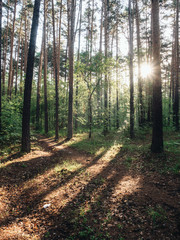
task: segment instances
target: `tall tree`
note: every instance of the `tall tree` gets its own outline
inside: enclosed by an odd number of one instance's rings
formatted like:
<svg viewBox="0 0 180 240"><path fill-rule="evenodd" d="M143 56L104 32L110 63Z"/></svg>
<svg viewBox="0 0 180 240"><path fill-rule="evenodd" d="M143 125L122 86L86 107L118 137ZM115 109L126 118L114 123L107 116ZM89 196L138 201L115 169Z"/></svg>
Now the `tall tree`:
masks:
<svg viewBox="0 0 180 240"><path fill-rule="evenodd" d="M155 153L162 152L163 150L163 132L162 111L162 94L161 87L162 89L161 76L160 55L160 40L159 19L159 0L152 0L152 42L153 50L152 48L153 54L153 123L152 140L151 151Z"/></svg>
<svg viewBox="0 0 180 240"><path fill-rule="evenodd" d="M142 84L141 67L141 54L142 56L141 49L140 26L139 13L138 0L135 0L136 18L136 22L137 40L137 46L138 64L138 97L139 107L138 115L139 125L141 126L143 124L144 120L143 98L142 91Z"/></svg>
<svg viewBox="0 0 180 240"><path fill-rule="evenodd" d="M33 76L34 60L36 42L37 32L39 19L40 1L42 0L35 0L34 7L33 17L32 22L31 33L29 47L27 64L27 68L25 81L24 98L23 107L22 126L22 151L25 152L30 152L30 112L31 100L32 80Z"/></svg>
<svg viewBox="0 0 180 240"><path fill-rule="evenodd" d="M73 84L74 76L73 78L74 64L74 33L75 15L75 0L71 0L70 11L70 25L69 42L69 96L68 113L68 128L67 139L71 139L73 135Z"/></svg>
<svg viewBox="0 0 180 240"><path fill-rule="evenodd" d="M176 0L176 18L175 35L175 69L174 87L174 93L173 110L173 117L174 127L175 125L177 132L179 129L179 0Z"/></svg>
<svg viewBox="0 0 180 240"><path fill-rule="evenodd" d="M133 138L134 136L134 90L133 73L133 15L131 5L131 0L129 0L129 15L128 13L129 19L129 63L130 87L130 137Z"/></svg>
<svg viewBox="0 0 180 240"><path fill-rule="evenodd" d="M1 111L2 107L2 99L1 101L2 92L1 88L2 84L1 71L1 43L2 45L1 40L2 26L2 0L0 0L0 132L2 128L2 123L1 118L2 112L1 114L2 110Z"/></svg>
<svg viewBox="0 0 180 240"><path fill-rule="evenodd" d="M47 0L44 0L44 31L43 29L44 33L44 108L45 116L44 114L45 118L44 120L45 126L45 132L47 135L48 131L48 109L47 92L47 52L46 41L47 43L46 30L47 14L47 2L48 4Z"/></svg>
<svg viewBox="0 0 180 240"><path fill-rule="evenodd" d="M54 1L52 0L52 13L53 29L53 42L54 56L54 60L55 76L55 92L56 96L55 99L56 97L55 110L55 117L56 115L55 124L55 139L58 140L59 136L59 91L58 93L59 89L59 85L58 72L57 64L56 47L56 43L55 28L55 24L54 7Z"/></svg>
<svg viewBox="0 0 180 240"><path fill-rule="evenodd" d="M107 135L108 131L108 69L106 65L105 73L105 77L104 90L104 135ZM109 41L108 30L108 14L109 4L109 0L105 0L104 7L104 28L105 44L105 57L106 63L107 65L108 54L108 45Z"/></svg>
<svg viewBox="0 0 180 240"><path fill-rule="evenodd" d="M10 57L9 72L8 85L8 89L7 94L10 98L11 96L12 89L13 75L13 59L14 39L15 28L16 14L17 0L15 0L14 3L14 10L13 23L11 35L11 50Z"/></svg>

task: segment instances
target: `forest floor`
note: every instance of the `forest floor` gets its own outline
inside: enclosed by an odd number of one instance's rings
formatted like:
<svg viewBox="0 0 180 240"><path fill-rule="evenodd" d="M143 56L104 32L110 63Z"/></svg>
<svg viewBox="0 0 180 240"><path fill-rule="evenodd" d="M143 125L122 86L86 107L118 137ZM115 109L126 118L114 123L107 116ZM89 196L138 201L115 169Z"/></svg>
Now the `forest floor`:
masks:
<svg viewBox="0 0 180 240"><path fill-rule="evenodd" d="M180 239L180 199L179 144L179 136L174 134L166 134L166 151L162 154L152 154L149 150L150 136L148 135L141 139L128 140L125 143L112 135L106 137L106 141L102 143L95 140L88 140L86 134L79 134L68 142L63 139L56 143L53 138L46 138L42 136L34 137L31 153L24 155L17 154L0 157L0 240L24 239L39 240L71 239L96 240L110 239L117 240L146 240L150 239L155 240Z"/></svg>

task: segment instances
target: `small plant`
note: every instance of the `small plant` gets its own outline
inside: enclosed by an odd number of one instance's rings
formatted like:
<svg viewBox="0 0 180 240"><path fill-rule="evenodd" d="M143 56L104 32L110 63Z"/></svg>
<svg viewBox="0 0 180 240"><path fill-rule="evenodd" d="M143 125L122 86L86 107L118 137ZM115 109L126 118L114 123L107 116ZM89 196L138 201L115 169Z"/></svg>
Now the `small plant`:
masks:
<svg viewBox="0 0 180 240"><path fill-rule="evenodd" d="M155 208L149 208L148 213L151 217L152 218L153 224L157 224L159 222L165 221L166 219L166 213L164 209L160 206L158 206L158 207L154 209Z"/></svg>

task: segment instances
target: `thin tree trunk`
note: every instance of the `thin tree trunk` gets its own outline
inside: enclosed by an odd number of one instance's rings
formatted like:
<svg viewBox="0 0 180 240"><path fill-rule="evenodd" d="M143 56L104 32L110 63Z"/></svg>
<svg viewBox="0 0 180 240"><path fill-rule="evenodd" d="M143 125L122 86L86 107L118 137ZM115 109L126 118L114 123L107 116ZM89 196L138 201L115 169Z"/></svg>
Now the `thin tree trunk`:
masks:
<svg viewBox="0 0 180 240"><path fill-rule="evenodd" d="M160 55L160 40L159 19L159 1L155 0L152 0L152 27L153 33L152 37L153 43L153 71L154 69L153 78L153 125L152 140L151 151L156 153L157 152L162 152L163 150L163 133L162 112L162 94L161 90L162 86L161 79Z"/></svg>
<svg viewBox="0 0 180 240"><path fill-rule="evenodd" d="M12 86L12 82L13 74L12 76L13 70L13 56L14 40L14 32L15 28L16 14L16 10L17 0L15 0L14 3L14 10L13 25L11 35L11 48L10 59L9 72L8 85L8 89L7 94L10 98L11 96Z"/></svg>
<svg viewBox="0 0 180 240"><path fill-rule="evenodd" d="M71 0L71 5L70 26L69 43L69 97L68 114L68 130L67 139L71 139L73 135L73 81L74 63L74 32L75 14L75 1L73 0Z"/></svg>
<svg viewBox="0 0 180 240"><path fill-rule="evenodd" d="M77 53L78 57L77 58L78 66L79 68L80 60L80 52L81 36L81 31L82 15L82 0L80 0L79 7L80 20L79 21L79 31L78 46L78 55ZM78 119L77 121L78 115L78 110L79 104L78 100L79 84L79 76L77 76L76 87L76 93L75 104L76 108L75 115L75 131L77 131L78 125Z"/></svg>
<svg viewBox="0 0 180 240"><path fill-rule="evenodd" d="M19 38L18 42L17 57L16 70L16 74L15 89L15 96L17 93L17 85L18 75L19 61L20 46L21 40L21 36L22 22L22 17L21 20L19 34Z"/></svg>
<svg viewBox="0 0 180 240"><path fill-rule="evenodd" d="M134 90L133 73L133 19L131 5L131 0L129 0L129 64L130 82L130 137L133 138L134 136Z"/></svg>
<svg viewBox="0 0 180 240"><path fill-rule="evenodd" d="M36 129L39 130L40 126L40 103L41 95L40 90L41 86L42 70L43 63L44 49L44 31L43 33L42 40L41 49L41 53L39 63L38 79L37 86L37 97L36 112Z"/></svg>
<svg viewBox="0 0 180 240"><path fill-rule="evenodd" d="M138 63L138 100L139 104L138 109L139 109L138 114L139 126L143 126L142 125L144 122L144 107L143 102L142 89L142 85L141 68L141 47L140 34L139 17L139 13L138 0L135 1L136 15L136 22L137 38L137 47Z"/></svg>
<svg viewBox="0 0 180 240"><path fill-rule="evenodd" d="M47 0L44 0L44 104L45 120L44 118L45 124L45 131L46 135L48 132L48 110L47 93L47 53L46 44L47 40L46 35L46 26L47 10Z"/></svg>
<svg viewBox="0 0 180 240"><path fill-rule="evenodd" d="M105 75L104 92L104 135L106 136L108 132L108 74L107 72L108 70L106 66ZM105 45L105 59L107 63L108 55L108 24L108 12L109 0L105 0L104 9L104 23Z"/></svg>
<svg viewBox="0 0 180 240"><path fill-rule="evenodd" d="M1 49L2 41L1 43L2 24L2 0L0 0L0 133L2 129L2 118L1 120L2 112L2 98L1 100L2 94L1 88L2 84L1 71Z"/></svg>
<svg viewBox="0 0 180 240"><path fill-rule="evenodd" d="M56 94L55 113L56 118L55 123L55 139L58 140L59 136L59 92L58 94L59 89L59 85L58 72L57 63L56 48L56 44L55 29L54 8L54 1L52 0L52 13L53 29L53 42L54 54L54 58L55 74L55 92Z"/></svg>
<svg viewBox="0 0 180 240"><path fill-rule="evenodd" d="M118 59L119 46L118 41L119 43L118 27L118 25L117 23L116 30L116 128L119 129L119 73L118 63L119 57Z"/></svg>
<svg viewBox="0 0 180 240"><path fill-rule="evenodd" d="M173 111L173 117L174 127L175 125L177 132L179 129L179 0L176 0L176 22L175 43L175 50L176 48L175 57L175 87L174 94Z"/></svg>
<svg viewBox="0 0 180 240"><path fill-rule="evenodd" d="M34 60L36 42L37 32L39 19L40 1L41 0L35 0L33 16L31 31L31 34L29 48L28 56L27 69L25 82L24 97L23 109L22 124L22 151L25 152L30 152L30 112L31 100L32 80L33 76Z"/></svg>
<svg viewBox="0 0 180 240"><path fill-rule="evenodd" d="M4 39L5 44L4 49L4 62L3 67L2 82L2 94L4 97L5 93L5 86L6 70L6 64L7 54L8 40L7 42L8 37L9 21L9 8L7 10L7 18L6 33ZM9 5L9 0L8 1L7 5L8 3L8 7Z"/></svg>

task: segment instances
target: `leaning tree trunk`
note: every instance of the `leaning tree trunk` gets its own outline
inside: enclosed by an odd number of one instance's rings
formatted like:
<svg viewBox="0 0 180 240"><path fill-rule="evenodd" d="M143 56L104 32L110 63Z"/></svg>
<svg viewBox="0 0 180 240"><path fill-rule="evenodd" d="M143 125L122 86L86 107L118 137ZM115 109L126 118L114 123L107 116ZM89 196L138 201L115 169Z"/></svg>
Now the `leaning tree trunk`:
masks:
<svg viewBox="0 0 180 240"><path fill-rule="evenodd" d="M42 0L35 0L34 7L33 17L32 22L31 32L29 48L27 66L26 76L25 80L24 99L23 107L22 126L22 151L25 152L30 152L30 112L31 100L32 80L33 76L34 60L36 42L37 32L39 19L40 1Z"/></svg>
<svg viewBox="0 0 180 240"><path fill-rule="evenodd" d="M161 79L160 55L160 40L159 19L159 1L155 0L152 0L152 26L153 54L153 105L153 125L152 140L151 151L156 153L158 152L162 152L163 150L163 132L162 113L162 94L161 90L162 86Z"/></svg>

